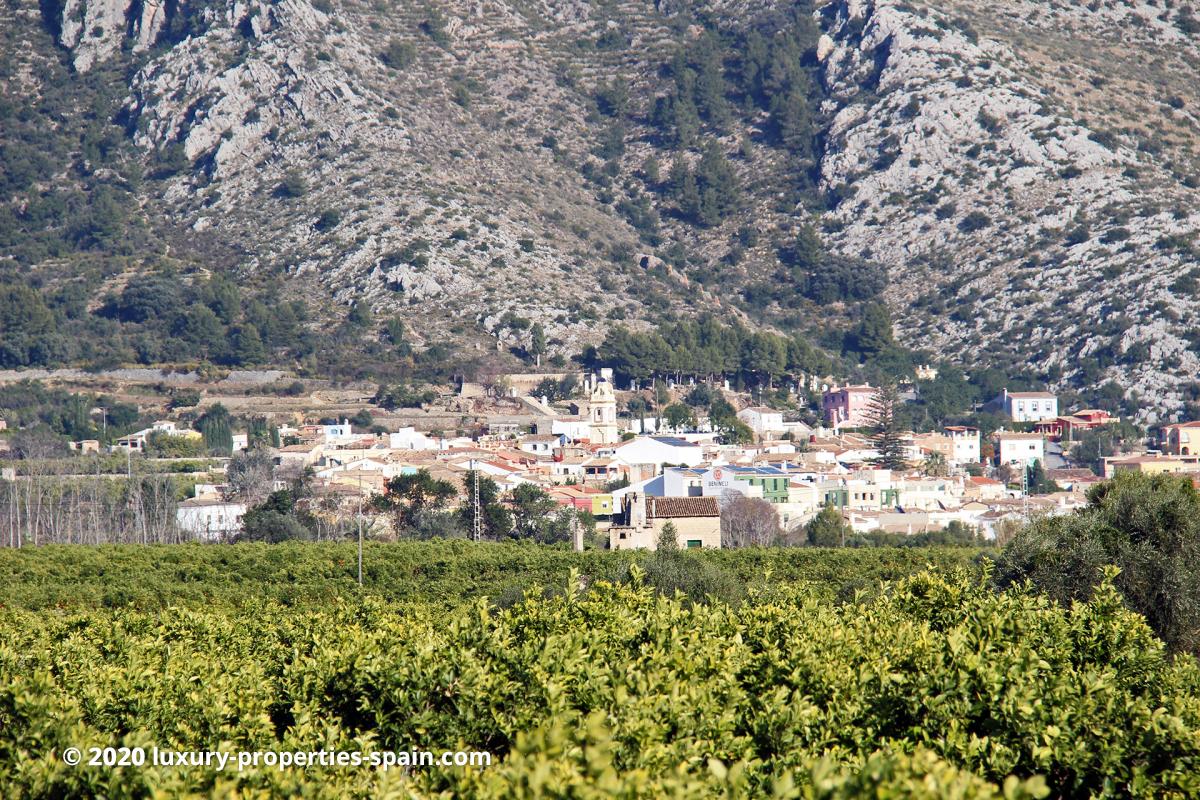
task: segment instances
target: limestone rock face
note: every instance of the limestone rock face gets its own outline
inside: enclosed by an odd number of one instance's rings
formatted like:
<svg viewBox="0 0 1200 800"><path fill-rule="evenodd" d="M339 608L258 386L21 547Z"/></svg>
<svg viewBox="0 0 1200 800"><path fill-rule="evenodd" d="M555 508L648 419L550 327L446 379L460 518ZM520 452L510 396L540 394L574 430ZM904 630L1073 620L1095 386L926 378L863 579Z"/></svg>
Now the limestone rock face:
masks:
<svg viewBox="0 0 1200 800"><path fill-rule="evenodd" d="M72 51L74 65L77 71L86 72L98 61L109 57L117 52L126 36L127 18L133 0L66 0L62 13L60 43Z"/></svg>
<svg viewBox="0 0 1200 800"><path fill-rule="evenodd" d="M1113 118L1101 130L1068 113L1052 81L1005 40L982 35L957 15L983 9L970 3L918 7L899 0L837 0L822 12L832 44L817 49L831 94L826 150L820 164L821 183L841 201L823 218L837 248L847 254L868 255L890 266L893 279L889 295L900 339L942 353L1004 354L1019 350L1063 376L1062 387L1087 368L1092 386L1109 379L1143 396L1152 416L1177 405L1180 384L1192 380L1200 364L1184 338L1187 322L1196 322L1196 298L1170 291L1171 283L1195 263L1190 251L1163 245L1194 234L1200 221L1196 195L1134 137L1112 136ZM1174 28L1150 29L1147 37L1177 42ZM1141 342L1150 342L1150 358L1124 359ZM1013 3L1012 17L1036 15L1033 4ZM1089 79L1103 85L1103 61Z"/></svg>

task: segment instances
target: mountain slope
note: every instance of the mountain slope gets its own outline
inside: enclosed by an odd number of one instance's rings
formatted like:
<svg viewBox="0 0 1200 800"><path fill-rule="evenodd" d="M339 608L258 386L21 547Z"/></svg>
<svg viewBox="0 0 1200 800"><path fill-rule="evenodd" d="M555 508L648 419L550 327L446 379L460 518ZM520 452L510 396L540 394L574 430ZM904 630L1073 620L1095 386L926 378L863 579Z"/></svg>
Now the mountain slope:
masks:
<svg viewBox="0 0 1200 800"><path fill-rule="evenodd" d="M900 334L907 342L1004 361L1032 359L1053 378L1075 377L1093 385L1111 378L1160 407L1173 407L1183 399L1177 384L1197 372L1195 280L1178 280L1196 266L1191 244L1198 221L1193 105L1197 51L1178 26L1180 15L1153 8L1153 21L1134 25L1138 10L1121 5L1094 12L1067 6L1007 3L1003 19L984 29L992 6L963 2L942 11L882 1L872 7L851 3L829 8L832 45L823 62L837 108L821 168L823 185L846 198L825 219L838 248L869 249L872 256L903 271L908 280L894 283L889 295L901 318ZM1122 69L1150 53L1175 53L1170 69Z"/></svg>
<svg viewBox="0 0 1200 800"><path fill-rule="evenodd" d="M113 147L119 175L143 170L148 179L114 183L140 238L124 235L125 261L111 264L116 243L79 239L56 261L26 254L17 260L41 270L55 314L63 276L86 270L92 295L118 295L135 273L170 263L183 282L200 286L212 270L309 307L312 328L330 327L355 303L406 320L408 338L418 347L449 340L476 352L525 346L531 321L545 325L553 354L568 355L602 337L607 323L656 321L705 309L755 324L802 331L836 352L882 283L900 341L929 355L1097 395L1135 393L1152 413L1174 414L1197 397L1197 279L1191 242L1197 225L1195 135L1196 22L1189 8L1098 0L1086 8L1070 4L835 0L815 7L764 0L712 0L704 3L493 0L397 4L297 0L166 4L119 0L77 0L35 11L11 0L12 21L45 65L13 70L23 88L46 83L58 57L94 96L122 95L111 111L126 133ZM96 192L104 176L78 169L81 191ZM60 55L40 53L40 41L56 36ZM230 332L249 324L235 313Z"/></svg>

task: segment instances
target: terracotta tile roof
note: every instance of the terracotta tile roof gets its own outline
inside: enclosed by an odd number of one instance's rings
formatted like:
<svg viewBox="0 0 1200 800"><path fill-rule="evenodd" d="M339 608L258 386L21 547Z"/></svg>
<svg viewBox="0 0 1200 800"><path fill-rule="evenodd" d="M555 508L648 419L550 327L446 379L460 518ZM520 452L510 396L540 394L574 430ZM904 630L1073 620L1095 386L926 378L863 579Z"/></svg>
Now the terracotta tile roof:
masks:
<svg viewBox="0 0 1200 800"><path fill-rule="evenodd" d="M718 501L716 497L648 497L647 517L654 518L713 517L719 517L720 513Z"/></svg>

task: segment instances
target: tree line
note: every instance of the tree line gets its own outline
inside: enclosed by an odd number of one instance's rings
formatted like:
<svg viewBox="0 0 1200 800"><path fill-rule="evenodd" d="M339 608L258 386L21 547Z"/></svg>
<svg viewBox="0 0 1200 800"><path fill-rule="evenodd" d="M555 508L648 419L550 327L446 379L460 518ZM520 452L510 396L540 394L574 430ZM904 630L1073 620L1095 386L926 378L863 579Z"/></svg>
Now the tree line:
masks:
<svg viewBox="0 0 1200 800"><path fill-rule="evenodd" d="M781 378L826 374L832 367L831 360L801 337L788 337L767 332L753 332L739 325L723 325L710 313L693 320L682 320L648 332L637 332L621 326L610 328L600 346L587 348L580 357L584 365L595 368L609 366L620 379L641 381L655 377L708 379L733 378L748 385L769 386Z"/></svg>

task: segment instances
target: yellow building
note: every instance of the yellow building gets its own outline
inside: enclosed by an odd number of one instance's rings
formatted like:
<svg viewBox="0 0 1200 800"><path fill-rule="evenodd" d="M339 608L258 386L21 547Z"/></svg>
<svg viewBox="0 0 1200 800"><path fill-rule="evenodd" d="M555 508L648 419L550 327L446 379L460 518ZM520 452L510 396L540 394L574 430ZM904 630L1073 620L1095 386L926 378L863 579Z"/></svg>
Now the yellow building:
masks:
<svg viewBox="0 0 1200 800"><path fill-rule="evenodd" d="M1189 422L1166 425L1161 428L1160 435L1160 446L1164 453L1180 456L1200 455L1200 421Z"/></svg>
<svg viewBox="0 0 1200 800"><path fill-rule="evenodd" d="M591 496L591 513L595 516L599 517L604 516L610 516L613 512L613 499L612 495L608 493L602 494L595 494Z"/></svg>
<svg viewBox="0 0 1200 800"><path fill-rule="evenodd" d="M1117 472L1130 471L1151 475L1161 474L1191 473L1200 471L1200 459L1194 456L1190 458L1161 455L1144 455L1140 456L1111 458L1105 459L1105 478L1112 478Z"/></svg>

